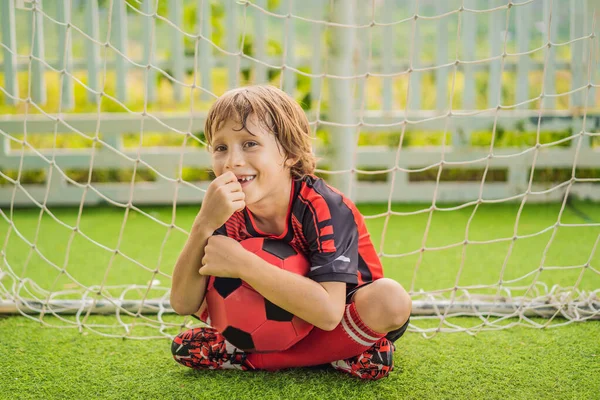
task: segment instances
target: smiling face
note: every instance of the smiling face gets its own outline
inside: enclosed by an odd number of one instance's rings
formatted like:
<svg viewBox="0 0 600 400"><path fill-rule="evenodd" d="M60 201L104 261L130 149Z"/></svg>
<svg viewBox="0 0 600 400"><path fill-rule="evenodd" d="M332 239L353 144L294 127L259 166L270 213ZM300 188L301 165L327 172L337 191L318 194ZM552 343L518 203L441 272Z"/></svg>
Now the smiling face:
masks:
<svg viewBox="0 0 600 400"><path fill-rule="evenodd" d="M246 122L247 129L243 128L240 122L233 120L226 120L213 135L211 143L212 165L215 175L219 176L225 172L232 171L238 179L246 196L245 201L248 208L283 202L289 200L283 196L287 196L291 183L290 160L286 160L285 154L279 145L275 136L258 123L255 116L251 115Z"/></svg>
<svg viewBox="0 0 600 400"><path fill-rule="evenodd" d="M255 85L233 89L226 92L212 105L207 115L204 132L207 140L210 144L214 143L213 137L216 132L222 129L229 120L241 122L251 133L261 136L259 132L274 134L278 142L276 142L289 159L293 159L294 163L289 164L291 176L295 179L301 179L307 175L314 175L316 160L312 150L311 127L303 110L297 102L286 93L275 87L268 85ZM255 122L253 129L248 126L249 121L260 121L259 127Z"/></svg>

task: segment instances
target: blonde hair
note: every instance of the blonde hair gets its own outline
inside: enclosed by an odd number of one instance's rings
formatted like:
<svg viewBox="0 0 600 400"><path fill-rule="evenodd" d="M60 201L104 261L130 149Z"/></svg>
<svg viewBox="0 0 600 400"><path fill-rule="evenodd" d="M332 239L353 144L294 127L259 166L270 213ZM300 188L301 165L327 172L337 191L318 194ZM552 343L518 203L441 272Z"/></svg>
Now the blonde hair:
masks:
<svg viewBox="0 0 600 400"><path fill-rule="evenodd" d="M277 141L283 149L285 154L285 160L292 159L296 160L290 168L292 177L299 179L314 173L316 161L312 151L309 122L304 112L297 102L286 93L274 86L262 85L257 85L234 89L226 92L213 104L208 113L205 125L205 136L209 146L212 142L213 134L220 129L223 124L232 119L239 122L248 132L247 121L249 116L255 115L261 125L275 135Z"/></svg>

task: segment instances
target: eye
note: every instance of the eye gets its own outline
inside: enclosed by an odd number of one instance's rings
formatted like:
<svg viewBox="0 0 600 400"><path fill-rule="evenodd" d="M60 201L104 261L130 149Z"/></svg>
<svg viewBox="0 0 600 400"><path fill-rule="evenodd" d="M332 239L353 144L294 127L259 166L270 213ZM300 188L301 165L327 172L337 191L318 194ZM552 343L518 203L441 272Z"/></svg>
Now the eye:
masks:
<svg viewBox="0 0 600 400"><path fill-rule="evenodd" d="M248 147L254 147L258 145L258 143L253 141L249 141L243 144L245 145L243 146Z"/></svg>
<svg viewBox="0 0 600 400"><path fill-rule="evenodd" d="M216 152L219 152L227 150L225 149L227 148L223 145L219 145L214 148L215 153Z"/></svg>

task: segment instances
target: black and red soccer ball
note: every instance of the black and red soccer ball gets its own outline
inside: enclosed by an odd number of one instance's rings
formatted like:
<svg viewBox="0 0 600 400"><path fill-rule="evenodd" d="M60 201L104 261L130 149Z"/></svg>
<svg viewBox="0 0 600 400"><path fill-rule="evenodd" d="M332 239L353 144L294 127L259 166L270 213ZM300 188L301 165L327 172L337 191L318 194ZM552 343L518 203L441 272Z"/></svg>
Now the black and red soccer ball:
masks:
<svg viewBox="0 0 600 400"><path fill-rule="evenodd" d="M216 329L232 344L239 349L250 352L269 352L286 350L306 336L313 329L312 325L267 300L243 280L235 278L210 277L206 297L209 320L209 324ZM311 265L305 256L283 241L263 238L251 238L239 242L245 249L254 253L266 261L285 270L306 276Z"/></svg>

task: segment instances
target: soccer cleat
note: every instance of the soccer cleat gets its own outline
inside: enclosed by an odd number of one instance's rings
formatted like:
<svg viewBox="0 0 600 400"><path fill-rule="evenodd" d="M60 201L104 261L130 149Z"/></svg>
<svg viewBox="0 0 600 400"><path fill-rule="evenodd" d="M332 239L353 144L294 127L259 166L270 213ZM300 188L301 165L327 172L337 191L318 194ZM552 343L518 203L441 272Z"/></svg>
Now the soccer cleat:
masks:
<svg viewBox="0 0 600 400"><path fill-rule="evenodd" d="M175 337L172 343L171 349L174 359L179 363L185 366L195 369L207 369L211 370L220 369L228 369L251 370L255 369L253 365L247 360L247 353L239 350L232 345L214 328L207 327L205 328L195 328L182 333Z"/></svg>
<svg viewBox="0 0 600 400"><path fill-rule="evenodd" d="M387 376L394 368L393 354L395 350L394 344L384 337L379 340L375 344L360 355L343 360L332 362L331 365L336 369L348 373L353 376L366 380L378 380Z"/></svg>

